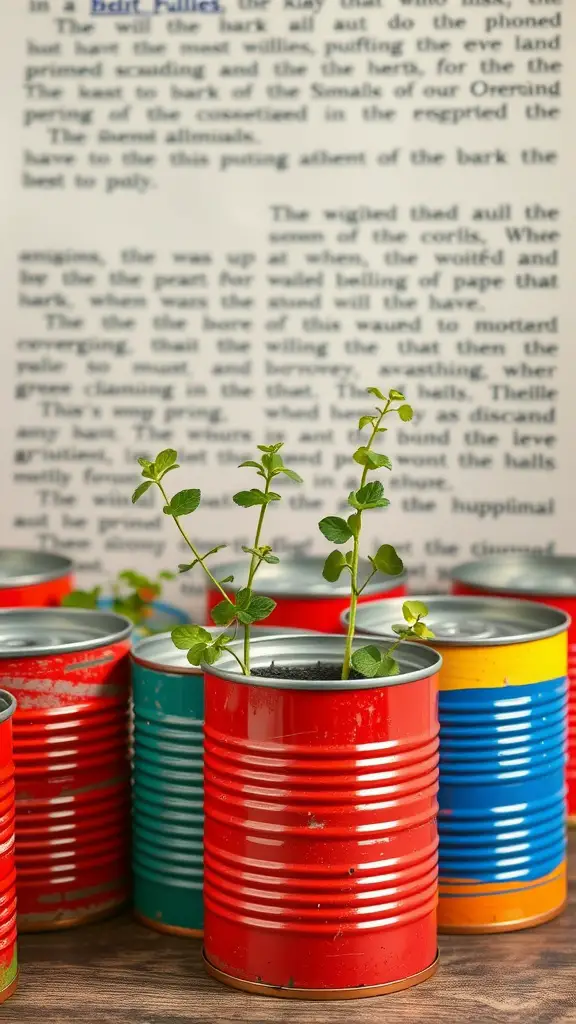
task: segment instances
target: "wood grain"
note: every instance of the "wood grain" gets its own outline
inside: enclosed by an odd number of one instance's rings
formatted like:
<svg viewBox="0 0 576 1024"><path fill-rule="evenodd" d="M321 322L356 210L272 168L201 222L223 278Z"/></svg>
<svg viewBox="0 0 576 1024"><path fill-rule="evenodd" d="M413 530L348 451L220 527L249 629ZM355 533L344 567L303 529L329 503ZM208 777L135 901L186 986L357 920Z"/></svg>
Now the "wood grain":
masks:
<svg viewBox="0 0 576 1024"><path fill-rule="evenodd" d="M567 911L555 921L530 931L498 936L445 936L440 939L441 967L434 979L405 993L353 1003L284 1003L279 1000L251 997L228 990L206 976L201 963L200 942L156 934L133 922L129 915L101 924L63 933L23 936L20 941L21 979L18 993L0 1009L0 1024L232 1024L352 1024L488 1024L576 1024L576 832L570 838L570 902Z"/></svg>

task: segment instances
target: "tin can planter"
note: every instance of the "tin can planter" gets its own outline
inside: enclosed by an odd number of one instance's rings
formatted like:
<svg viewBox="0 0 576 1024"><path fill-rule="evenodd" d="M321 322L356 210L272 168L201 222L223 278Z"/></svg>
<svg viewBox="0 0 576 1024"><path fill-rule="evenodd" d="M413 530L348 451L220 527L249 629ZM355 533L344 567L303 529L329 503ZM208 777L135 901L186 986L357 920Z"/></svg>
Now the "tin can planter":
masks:
<svg viewBox="0 0 576 1024"><path fill-rule="evenodd" d="M280 627L301 628L330 633L341 633L340 617L349 604L349 582L347 577L336 584L328 583L322 576L325 557L311 556L304 559L285 560L277 564L262 564L253 585L254 593L267 595L276 601L276 607L266 621L267 627ZM403 596L406 592L406 575L388 578L377 577L368 585L360 598L360 602L389 597ZM234 576L234 583L224 585L224 589L233 594L247 583L247 560L218 566L218 579ZM207 593L207 621L211 622L210 611L222 598L220 592L209 586ZM369 564L364 564L360 570L364 577L369 575L371 568Z"/></svg>
<svg viewBox="0 0 576 1024"><path fill-rule="evenodd" d="M12 720L16 707L16 703L12 695L0 689L0 1003L4 1002L17 990L18 978L16 903L16 877L14 847L15 815L15 790L12 733Z"/></svg>
<svg viewBox="0 0 576 1024"><path fill-rule="evenodd" d="M527 554L492 558L459 566L452 572L452 591L456 594L487 594L512 597L517 599L540 600L546 604L560 609L570 616L571 622L568 633L568 731L567 796L568 824L576 827L576 556L548 556Z"/></svg>
<svg viewBox="0 0 576 1024"><path fill-rule="evenodd" d="M203 778L204 680L202 670L188 663L185 652L174 648L169 632L141 640L132 650L133 705L134 709L133 816L132 854L135 916L144 924L158 931L194 937L203 936L203 867L204 787ZM252 627L255 635L269 634L267 629Z"/></svg>
<svg viewBox="0 0 576 1024"><path fill-rule="evenodd" d="M344 999L374 996L403 989L428 979L436 969L438 720L436 686L441 657L428 648L406 643L399 653L401 675L383 679L339 681L345 642L341 635L298 635L255 639L251 649L252 674L244 677L230 653L205 671L205 960L208 972L226 984L260 995L308 999ZM297 678L263 677L258 674L272 665L275 673L296 672Z"/></svg>
<svg viewBox="0 0 576 1024"><path fill-rule="evenodd" d="M72 562L64 557L43 551L0 548L0 608L59 606L63 597L70 593L73 588Z"/></svg>
<svg viewBox="0 0 576 1024"><path fill-rule="evenodd" d="M127 740L131 623L119 616L101 611L56 608L0 611L0 676L3 686L16 697L18 708L14 717L14 752L16 768L16 849L19 931L39 931L70 927L107 916L121 907L128 898L129 865L130 780Z"/></svg>
<svg viewBox="0 0 576 1024"><path fill-rule="evenodd" d="M567 636L569 617L560 610L535 603L484 597L421 597L431 610L426 620L435 637L431 642L442 653L443 663L440 675L440 794L439 799L440 873L439 930L464 933L513 931L538 925L560 914L566 903L565 773ZM391 635L391 624L402 620L400 601L391 605L385 602L358 610L357 631L378 638Z"/></svg>

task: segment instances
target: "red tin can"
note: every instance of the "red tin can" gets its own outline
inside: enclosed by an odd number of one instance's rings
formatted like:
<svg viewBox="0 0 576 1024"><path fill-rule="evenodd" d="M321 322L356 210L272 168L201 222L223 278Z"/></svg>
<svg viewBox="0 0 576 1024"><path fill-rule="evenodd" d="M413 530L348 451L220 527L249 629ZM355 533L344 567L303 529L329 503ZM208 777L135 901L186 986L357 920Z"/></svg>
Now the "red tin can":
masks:
<svg viewBox="0 0 576 1024"><path fill-rule="evenodd" d="M15 807L15 791L12 734L12 717L16 708L14 697L0 689L0 1003L4 1002L16 991L18 980L16 903L16 877L14 847Z"/></svg>
<svg viewBox="0 0 576 1024"><path fill-rule="evenodd" d="M0 549L0 608L59 606L63 598L73 590L72 562L64 557L43 551L38 552L18 549Z"/></svg>
<svg viewBox="0 0 576 1024"><path fill-rule="evenodd" d="M576 826L576 556L551 556L523 554L498 556L458 566L451 574L453 594L480 594L541 601L570 615L571 623L568 632L568 721L567 808L569 826Z"/></svg>
<svg viewBox="0 0 576 1024"><path fill-rule="evenodd" d="M407 988L430 977L436 968L438 731L437 686L441 657L430 648L408 643L399 650L400 675L387 678L339 681L344 649L343 636L301 635L256 639L251 648L252 676L242 676L231 653L205 670L205 796L204 957L209 972L225 983L253 993L288 998L319 999L361 998ZM259 677L254 672L273 663L279 666L333 663L334 681Z"/></svg>
<svg viewBox="0 0 576 1024"><path fill-rule="evenodd" d="M267 628L276 626L307 629L334 634L342 632L341 617L350 602L350 592L349 579L347 575L335 584L328 583L322 576L325 557L311 556L304 559L285 560L277 564L262 564L257 573L253 587L254 593L266 595L276 601L276 608L264 622ZM391 597L398 597L406 594L406 574L395 577L375 576L360 597L360 602ZM223 586L226 591L233 594L246 584L248 567L246 561L217 566L217 579L223 579L234 575L234 582ZM222 600L220 592L210 584L207 594L207 621L211 623L210 610ZM360 578L367 578L372 570L368 562L360 567Z"/></svg>
<svg viewBox="0 0 576 1024"><path fill-rule="evenodd" d="M16 768L16 854L19 931L40 931L74 926L109 915L125 903L129 892L130 773L128 753L128 704L130 685L130 623L122 617L108 612L58 608L46 609L5 610L0 612L0 676L3 686L17 698L18 707L14 719L14 752Z"/></svg>

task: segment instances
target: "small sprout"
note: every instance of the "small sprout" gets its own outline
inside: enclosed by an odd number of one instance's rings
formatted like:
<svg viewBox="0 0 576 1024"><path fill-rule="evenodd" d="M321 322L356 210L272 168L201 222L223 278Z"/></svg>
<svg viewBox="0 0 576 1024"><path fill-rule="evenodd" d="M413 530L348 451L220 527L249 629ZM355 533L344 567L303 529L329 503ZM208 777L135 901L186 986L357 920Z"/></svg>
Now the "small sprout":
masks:
<svg viewBox="0 0 576 1024"><path fill-rule="evenodd" d="M163 581L175 579L175 574L165 570L160 572L156 579L151 579L140 573L128 569L120 572L111 587L112 593L111 605L113 611L129 619L136 627L147 633L153 632L147 626L147 620L151 617L153 603L161 597ZM90 591L75 590L61 601L62 606L92 609L98 608L103 588L97 587Z"/></svg>
<svg viewBox="0 0 576 1024"><path fill-rule="evenodd" d="M280 561L269 546L260 543L266 510L270 504L281 500L281 495L270 488L276 477L285 476L295 483L301 483L301 477L293 470L285 466L280 452L284 443L278 442L272 445L258 445L258 451L262 453L260 461L248 460L242 463L240 468L254 468L263 482L263 487L240 491L232 497L236 505L245 508L258 507L259 512L253 545L242 549L250 558L247 584L237 594L235 600L223 587L234 580L233 576L218 580L207 566L207 559L227 545L219 545L202 554L190 538L181 521L183 517L191 515L201 506L201 491L195 488L179 491L170 498L162 482L167 473L179 468L177 450L167 449L159 453L154 460L143 458L138 459L143 480L133 493L132 502L137 502L153 485L158 488L162 497L164 514L173 518L182 538L193 556L191 561L179 563L178 572L182 574L200 566L212 584L219 592L222 599L211 611L213 623L217 626L234 626L233 631L215 636L202 627L193 625L176 628L172 633L173 642L180 649L187 652L187 659L192 665L213 664L235 639L238 624L244 627L244 656L242 660L231 650L243 673L248 674L250 670L250 626L269 617L276 605L273 599L253 593L253 580L262 563L275 564Z"/></svg>
<svg viewBox="0 0 576 1024"><path fill-rule="evenodd" d="M323 575L328 582L336 583L345 570L350 573L351 604L342 674L343 681L349 678L351 668L366 678L396 675L401 670L392 654L403 639L428 639L433 635L422 620L427 613L425 605L417 601L406 601L403 611L405 623L392 627L399 637L385 653L375 646L368 646L352 652L358 600L373 576L379 573L389 576L398 576L405 570L402 561L394 548L388 544L381 545L374 555L368 556L372 571L362 584L359 579L360 541L364 512L385 508L391 503L385 496L383 483L378 480L368 480L368 474L373 471L392 468L392 463L385 454L374 451L373 445L379 435L387 430L381 423L387 415L396 413L404 423L412 419L413 411L402 392L391 388L387 397L378 387L371 387L366 390L384 404L376 408L376 414L360 416L358 423L358 430L370 427L369 439L352 454L352 461L363 468L359 486L348 494L348 505L355 510L346 520L337 516L328 516L320 521L319 528L324 537L335 546L353 544L347 552L333 551L325 560Z"/></svg>

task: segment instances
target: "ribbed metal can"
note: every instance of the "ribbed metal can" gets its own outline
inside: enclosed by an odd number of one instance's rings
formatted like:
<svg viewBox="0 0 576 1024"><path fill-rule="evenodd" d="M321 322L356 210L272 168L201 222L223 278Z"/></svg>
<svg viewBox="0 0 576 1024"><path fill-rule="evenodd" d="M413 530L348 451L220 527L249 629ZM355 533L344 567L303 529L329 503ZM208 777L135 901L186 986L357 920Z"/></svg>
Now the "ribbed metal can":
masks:
<svg viewBox="0 0 576 1024"><path fill-rule="evenodd" d="M567 790L568 824L576 827L576 556L523 555L499 556L458 566L452 573L452 591L456 594L487 594L527 600L537 600L561 610L570 616L571 622L568 632L568 731Z"/></svg>
<svg viewBox="0 0 576 1024"><path fill-rule="evenodd" d="M106 916L122 906L129 896L130 770L127 741L131 623L117 615L100 611L57 608L0 611L0 681L19 704L14 718L14 752L16 768L16 854L19 931L39 931L71 927Z"/></svg>
<svg viewBox="0 0 576 1024"><path fill-rule="evenodd" d="M73 566L70 560L62 556L42 551L0 548L0 608L59 606L63 597L73 590Z"/></svg>
<svg viewBox="0 0 576 1024"><path fill-rule="evenodd" d="M266 621L267 627L279 627L301 628L334 634L341 632L341 615L350 602L350 589L348 577L334 584L326 582L322 575L325 557L310 556L304 559L286 559L277 564L261 564L252 587L254 593L266 595L276 601L276 607ZM406 575L387 578L378 575L368 585L359 599L361 603L385 597L401 596L406 593ZM247 583L247 562L243 562L232 562L217 566L217 579L224 579L233 575L234 583L224 584L224 589L232 595ZM222 599L220 592L210 585L207 591L207 622L211 622L210 612ZM360 578L367 578L372 570L368 562L360 566Z"/></svg>
<svg viewBox="0 0 576 1024"><path fill-rule="evenodd" d="M439 928L448 932L508 932L538 925L560 914L567 899L565 790L568 616L560 610L540 604L496 598L420 596L429 609L426 621L435 636L430 642L443 656L440 678L440 793L439 797L440 875ZM402 620L402 602L374 604L357 611L357 631L376 638L392 635L391 625Z"/></svg>
<svg viewBox="0 0 576 1024"><path fill-rule="evenodd" d="M204 680L202 670L187 661L186 653L173 645L170 632L141 640L132 651L134 728L133 781L133 831L132 854L135 914L141 922L158 931L195 937L203 935L203 799ZM266 630L253 627L255 635L267 634Z"/></svg>
<svg viewBox="0 0 576 1024"><path fill-rule="evenodd" d="M12 729L12 720L16 707L16 703L12 695L0 689L0 1004L8 999L16 990L18 981L17 932L16 909L16 877L14 848L15 838L15 792Z"/></svg>
<svg viewBox="0 0 576 1024"><path fill-rule="evenodd" d="M212 666L205 666L205 963L210 973L226 984L260 995L308 999L345 999L372 996L406 988L430 977L436 968L438 723L436 679L442 658L426 647L406 643L399 654L401 675L380 679L338 680L345 647L343 636L303 635L256 639L251 648L251 675L243 676L229 653ZM256 673L265 666L309 666L319 662L334 664L335 680L263 678Z"/></svg>

